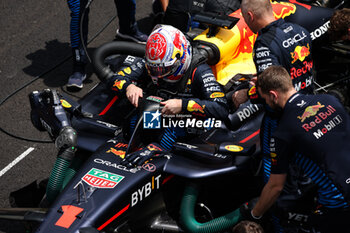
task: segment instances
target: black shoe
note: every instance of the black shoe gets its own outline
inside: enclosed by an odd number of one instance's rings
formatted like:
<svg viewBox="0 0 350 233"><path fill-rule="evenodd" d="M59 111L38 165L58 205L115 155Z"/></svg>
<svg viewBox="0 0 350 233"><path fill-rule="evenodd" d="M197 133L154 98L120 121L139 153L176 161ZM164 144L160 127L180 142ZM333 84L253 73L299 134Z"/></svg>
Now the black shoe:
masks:
<svg viewBox="0 0 350 233"><path fill-rule="evenodd" d="M72 88L72 87L80 89L84 88L83 87L83 82L86 78L87 77L85 73L79 72L74 72L69 78L67 85L68 88Z"/></svg>
<svg viewBox="0 0 350 233"><path fill-rule="evenodd" d="M118 29L116 33L116 37L118 37L125 40L130 40L134 42L142 44L146 44L146 42L148 38L148 36L137 29L133 31L135 32L129 33L123 33Z"/></svg>

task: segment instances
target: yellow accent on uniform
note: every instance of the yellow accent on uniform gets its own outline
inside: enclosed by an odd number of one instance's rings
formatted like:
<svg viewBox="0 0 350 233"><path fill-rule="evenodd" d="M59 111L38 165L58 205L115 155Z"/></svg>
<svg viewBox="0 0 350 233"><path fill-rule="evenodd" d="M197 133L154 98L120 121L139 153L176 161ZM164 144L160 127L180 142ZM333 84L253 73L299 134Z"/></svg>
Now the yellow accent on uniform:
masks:
<svg viewBox="0 0 350 233"><path fill-rule="evenodd" d="M71 104L68 104L70 103L63 99L60 99L60 101L63 107L66 108L71 108L72 107Z"/></svg>
<svg viewBox="0 0 350 233"><path fill-rule="evenodd" d="M127 74L131 74L131 68L130 67L126 67L123 71Z"/></svg>
<svg viewBox="0 0 350 233"><path fill-rule="evenodd" d="M211 98L216 98L223 97L226 95L222 92L215 92L211 94L210 97Z"/></svg>
<svg viewBox="0 0 350 233"><path fill-rule="evenodd" d="M123 76L125 76L124 72L122 71L120 71L116 74Z"/></svg>

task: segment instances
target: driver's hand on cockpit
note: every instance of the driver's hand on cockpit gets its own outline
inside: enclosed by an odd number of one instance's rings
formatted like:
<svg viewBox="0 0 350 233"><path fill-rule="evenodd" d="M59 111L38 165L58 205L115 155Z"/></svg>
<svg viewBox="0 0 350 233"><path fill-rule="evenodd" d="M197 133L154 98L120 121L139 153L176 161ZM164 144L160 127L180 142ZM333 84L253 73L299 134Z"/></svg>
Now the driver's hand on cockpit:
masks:
<svg viewBox="0 0 350 233"><path fill-rule="evenodd" d="M130 84L126 89L126 95L128 99L131 103L133 105L136 107L138 107L138 103L140 96L141 98L143 97L143 93L142 89L133 84Z"/></svg>
<svg viewBox="0 0 350 233"><path fill-rule="evenodd" d="M172 99L159 103L164 106L162 110L162 114L172 115L175 114L179 114L181 112L182 108L182 100L180 99Z"/></svg>

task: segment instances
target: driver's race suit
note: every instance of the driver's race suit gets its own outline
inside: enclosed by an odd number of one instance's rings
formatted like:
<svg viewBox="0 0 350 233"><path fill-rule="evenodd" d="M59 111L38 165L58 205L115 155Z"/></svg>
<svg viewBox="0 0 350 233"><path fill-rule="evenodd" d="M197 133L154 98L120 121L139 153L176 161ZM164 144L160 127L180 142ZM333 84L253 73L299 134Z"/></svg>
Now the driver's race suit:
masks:
<svg viewBox="0 0 350 233"><path fill-rule="evenodd" d="M322 206L313 218L316 220L321 232L345 232L344 229L350 229L350 158L350 119L349 115L341 104L335 97L328 95L305 95L297 93L290 97L285 106L283 114L279 121L278 126L270 141L272 162L271 173L276 174L288 173L288 167L290 162L297 165L317 186L318 190L317 202Z"/></svg>
<svg viewBox="0 0 350 233"><path fill-rule="evenodd" d="M115 76L108 80L108 85L120 95L125 96L126 88L133 83L147 88L147 92L153 89L155 93L150 93L166 99L172 99L176 98L182 100L182 110L181 114L203 119L210 118L214 118L220 120L225 120L228 115L228 111L227 100L221 86L216 80L214 75L210 67L204 63L197 65L191 65L180 81L175 85L159 80L157 84L153 84L151 79L148 75L144 59L132 56L128 56L124 61L121 69L117 72ZM176 138L180 133L171 128L165 128L165 135L161 140L160 145L165 149L170 149Z"/></svg>

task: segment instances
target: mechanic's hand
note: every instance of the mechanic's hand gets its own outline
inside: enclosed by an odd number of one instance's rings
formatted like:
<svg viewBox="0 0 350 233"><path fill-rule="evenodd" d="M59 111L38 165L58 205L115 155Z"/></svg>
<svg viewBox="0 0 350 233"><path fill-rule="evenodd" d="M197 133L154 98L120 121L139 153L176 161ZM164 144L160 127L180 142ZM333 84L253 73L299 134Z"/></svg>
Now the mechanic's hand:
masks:
<svg viewBox="0 0 350 233"><path fill-rule="evenodd" d="M138 151L136 151L125 156L125 157L121 162L121 164L127 167L135 167L140 166L148 160L154 157L160 157L165 154L164 153L159 144L155 143L152 143Z"/></svg>
<svg viewBox="0 0 350 233"><path fill-rule="evenodd" d="M253 209L257 201L257 199L254 199L250 201L241 205L240 208L241 220L253 221L258 223L262 222L261 221L262 216L254 216L252 212Z"/></svg>
<svg viewBox="0 0 350 233"><path fill-rule="evenodd" d="M240 105L241 104L247 101L248 101L248 97L247 93L248 89L241 89L233 93L232 98L232 100L236 108L238 108Z"/></svg>
<svg viewBox="0 0 350 233"><path fill-rule="evenodd" d="M138 103L140 96L141 98L143 97L143 93L142 89L133 84L130 84L126 89L126 95L128 99L131 103L133 105L136 107L138 107Z"/></svg>
<svg viewBox="0 0 350 233"><path fill-rule="evenodd" d="M173 114L179 114L181 112L182 108L182 100L180 99L172 99L159 103L163 105L165 105L164 106L161 112L162 112L162 114L172 115Z"/></svg>
<svg viewBox="0 0 350 233"><path fill-rule="evenodd" d="M257 76L256 75L250 79L249 84L253 86L255 86L257 81Z"/></svg>

